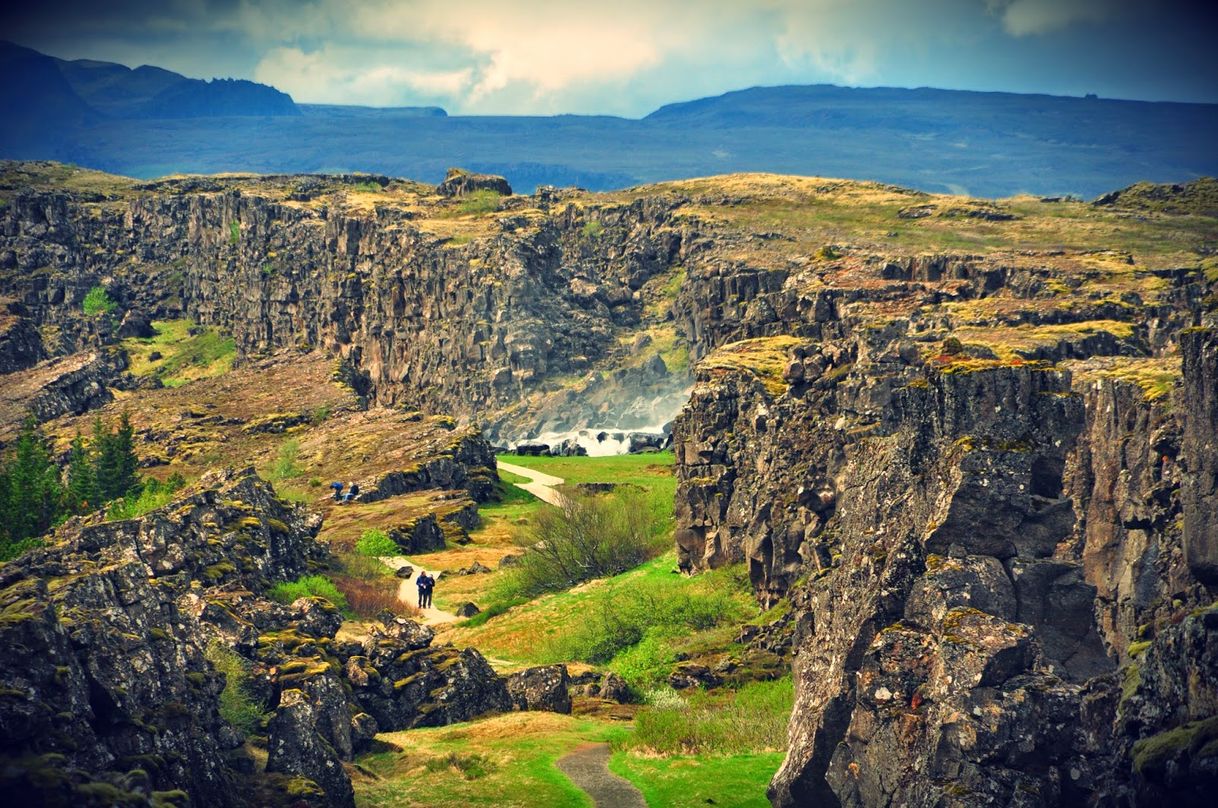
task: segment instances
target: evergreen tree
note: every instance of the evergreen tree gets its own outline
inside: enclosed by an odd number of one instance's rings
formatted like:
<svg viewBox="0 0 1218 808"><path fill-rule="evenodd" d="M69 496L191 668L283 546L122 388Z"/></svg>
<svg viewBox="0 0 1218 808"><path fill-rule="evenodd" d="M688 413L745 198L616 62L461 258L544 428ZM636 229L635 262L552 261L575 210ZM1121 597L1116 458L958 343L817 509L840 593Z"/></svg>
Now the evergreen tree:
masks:
<svg viewBox="0 0 1218 808"><path fill-rule="evenodd" d="M124 413L116 430L111 432L105 428L99 418L94 423L93 449L96 453L95 467L96 483L101 501L109 501L123 497L139 488L140 484L137 473L138 459L134 452L134 433L128 414Z"/></svg>
<svg viewBox="0 0 1218 808"><path fill-rule="evenodd" d="M14 455L6 470L7 486L7 511L3 529L7 532L9 541L16 542L40 535L52 526L59 513L62 500L62 490L57 466L52 462L50 452L42 436L38 432L33 417L26 419L16 443Z"/></svg>
<svg viewBox="0 0 1218 808"><path fill-rule="evenodd" d="M95 466L94 452L78 432L71 445L65 496L66 507L73 513L86 513L98 507L102 503L98 488Z"/></svg>

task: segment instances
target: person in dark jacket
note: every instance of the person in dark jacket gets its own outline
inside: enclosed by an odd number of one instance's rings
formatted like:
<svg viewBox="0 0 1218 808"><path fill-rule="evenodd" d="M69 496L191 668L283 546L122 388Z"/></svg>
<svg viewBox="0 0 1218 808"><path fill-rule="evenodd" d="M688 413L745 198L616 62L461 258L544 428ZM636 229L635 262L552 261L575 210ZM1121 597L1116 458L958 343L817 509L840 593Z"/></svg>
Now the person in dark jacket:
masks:
<svg viewBox="0 0 1218 808"><path fill-rule="evenodd" d="M425 571L421 571L416 579L416 584L418 591L418 608L426 608L429 603L430 593L433 582L430 576Z"/></svg>

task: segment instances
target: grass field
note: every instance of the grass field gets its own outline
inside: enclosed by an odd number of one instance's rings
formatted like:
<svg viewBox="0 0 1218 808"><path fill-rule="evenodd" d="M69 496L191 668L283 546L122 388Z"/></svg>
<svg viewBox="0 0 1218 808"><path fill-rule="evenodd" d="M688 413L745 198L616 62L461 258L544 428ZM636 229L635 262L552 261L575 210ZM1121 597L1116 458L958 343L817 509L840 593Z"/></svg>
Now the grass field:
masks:
<svg viewBox="0 0 1218 808"><path fill-rule="evenodd" d="M196 326L188 320L171 320L152 323L157 336L149 338L130 338L122 341L122 346L128 351L131 372L138 376L156 376L167 387L177 387L193 380L218 376L231 371L236 352L235 341L210 326L193 335L189 332ZM150 357L155 353L160 353L162 358L154 360Z"/></svg>

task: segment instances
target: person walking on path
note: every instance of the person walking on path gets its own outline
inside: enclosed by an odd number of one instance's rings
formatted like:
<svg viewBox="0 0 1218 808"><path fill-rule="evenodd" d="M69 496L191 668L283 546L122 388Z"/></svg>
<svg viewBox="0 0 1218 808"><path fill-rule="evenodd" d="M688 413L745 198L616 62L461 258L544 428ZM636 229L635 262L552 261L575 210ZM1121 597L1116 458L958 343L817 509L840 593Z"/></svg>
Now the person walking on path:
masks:
<svg viewBox="0 0 1218 808"><path fill-rule="evenodd" d="M418 608L425 608L429 605L432 580L425 570L420 572L416 579L416 584L418 591Z"/></svg>
<svg viewBox="0 0 1218 808"><path fill-rule="evenodd" d="M428 573L426 587L424 594L425 601L424 606L426 608L432 608L432 594L437 580Z"/></svg>

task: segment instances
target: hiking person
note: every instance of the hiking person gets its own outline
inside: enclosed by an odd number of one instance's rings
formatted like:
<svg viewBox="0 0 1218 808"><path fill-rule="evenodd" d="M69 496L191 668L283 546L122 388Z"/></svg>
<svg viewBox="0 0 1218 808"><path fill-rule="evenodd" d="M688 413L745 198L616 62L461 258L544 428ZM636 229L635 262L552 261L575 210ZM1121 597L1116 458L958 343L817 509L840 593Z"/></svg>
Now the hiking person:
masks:
<svg viewBox="0 0 1218 808"><path fill-rule="evenodd" d="M344 496L342 501L346 503L354 502L360 493L360 489L358 484L352 481L347 492Z"/></svg>
<svg viewBox="0 0 1218 808"><path fill-rule="evenodd" d="M431 577L424 571L420 571L416 579L416 584L418 591L418 608L426 608L430 592Z"/></svg>
<svg viewBox="0 0 1218 808"><path fill-rule="evenodd" d="M427 585L425 591L425 608L432 608L432 594L437 580L429 574L427 577Z"/></svg>
<svg viewBox="0 0 1218 808"><path fill-rule="evenodd" d="M333 499L337 502L341 502L343 499L343 495L344 483L337 481L330 483L330 487L333 491Z"/></svg>

